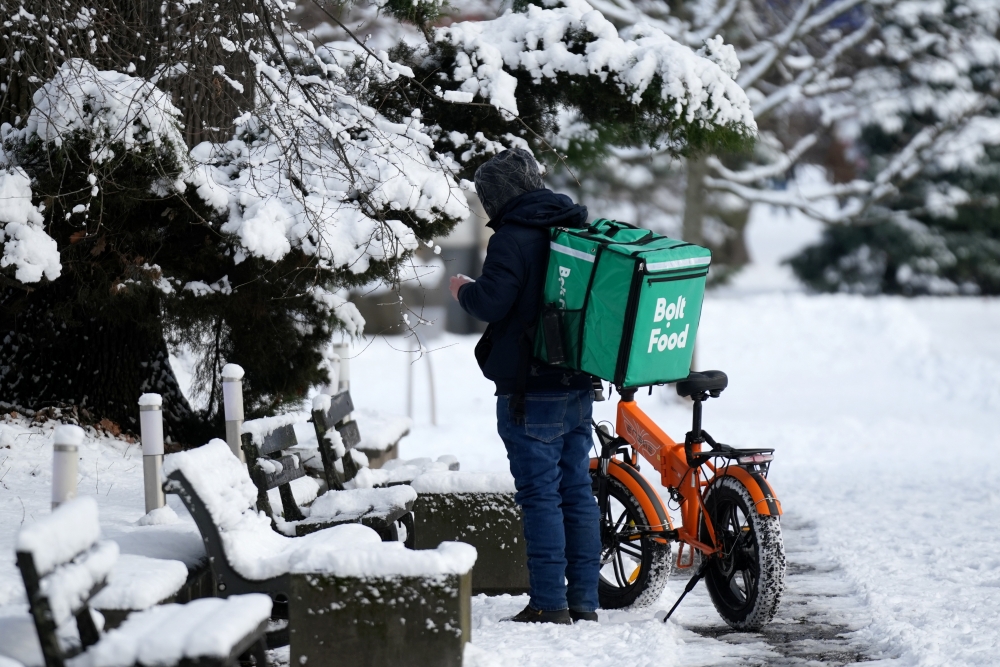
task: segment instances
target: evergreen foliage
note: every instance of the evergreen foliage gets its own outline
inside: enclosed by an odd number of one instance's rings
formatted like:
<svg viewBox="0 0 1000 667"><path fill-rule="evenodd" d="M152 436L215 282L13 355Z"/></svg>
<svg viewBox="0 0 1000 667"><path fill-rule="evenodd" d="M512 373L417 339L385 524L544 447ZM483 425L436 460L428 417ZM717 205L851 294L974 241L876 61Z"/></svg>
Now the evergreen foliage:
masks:
<svg viewBox="0 0 1000 667"><path fill-rule="evenodd" d="M955 0L947 3L903 4L882 13L879 38L866 47L872 63L855 87L862 104L857 140L861 176L875 186L853 218L853 225L831 225L817 245L806 249L790 262L797 275L815 290L877 294L1000 294L1000 56L1000 9L994 4Z"/></svg>
<svg viewBox="0 0 1000 667"><path fill-rule="evenodd" d="M470 70L467 64L489 60L491 31L477 41L461 41L463 24L432 28L444 6L439 0L377 2L384 15L416 25L427 39L422 45L400 43L389 53L373 51L359 39L316 46L289 21L286 2L165 4L164 15L128 0L98 8L63 2L0 0L5 30L0 59L7 75L0 97L0 189L11 203L0 215L0 365L1 401L29 408L74 405L95 421L105 417L135 430L138 394L152 390L163 394L168 437L195 445L220 429L222 365L234 361L246 368L244 391L247 419L295 404L310 387L327 381L324 353L335 330L360 336L364 320L336 291L378 280L393 283L417 246L447 233L469 211L458 182L492 155L511 146L528 146L551 165L566 160L552 145L570 111L588 130L576 135L572 156L599 155L609 141L619 145L659 145L671 154L748 144L755 130L745 95L718 66L659 34L623 40L607 22L578 20L590 8L577 0L534 16L568 26L562 34L546 33L555 42L531 46L534 59L569 53L546 73L508 59L498 66ZM167 361L168 350L180 344L199 355L196 380L207 407L199 413L186 404ZM602 68L579 69L594 44L614 57ZM643 80L630 48L658 60L660 68ZM505 37L529 43L508 16ZM675 73L667 54L687 64Z"/></svg>

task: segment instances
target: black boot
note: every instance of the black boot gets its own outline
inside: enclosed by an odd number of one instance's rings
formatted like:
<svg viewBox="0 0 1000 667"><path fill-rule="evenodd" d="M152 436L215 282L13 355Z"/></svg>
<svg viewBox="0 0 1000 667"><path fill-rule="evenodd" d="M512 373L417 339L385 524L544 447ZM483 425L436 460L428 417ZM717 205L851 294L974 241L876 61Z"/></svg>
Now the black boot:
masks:
<svg viewBox="0 0 1000 667"><path fill-rule="evenodd" d="M514 616L501 619L504 621L509 621L525 623L546 623L563 624L568 625L572 623L570 613L568 609L552 611L543 611L532 608L529 603L521 612Z"/></svg>
<svg viewBox="0 0 1000 667"><path fill-rule="evenodd" d="M598 622L598 616L596 612L579 611L569 610L569 615L573 622L586 621Z"/></svg>

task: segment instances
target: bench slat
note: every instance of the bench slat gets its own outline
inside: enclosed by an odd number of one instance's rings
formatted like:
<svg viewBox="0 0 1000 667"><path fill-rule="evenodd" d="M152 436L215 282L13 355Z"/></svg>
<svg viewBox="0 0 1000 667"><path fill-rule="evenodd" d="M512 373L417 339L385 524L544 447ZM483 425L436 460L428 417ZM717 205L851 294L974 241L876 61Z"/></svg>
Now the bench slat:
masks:
<svg viewBox="0 0 1000 667"><path fill-rule="evenodd" d="M281 472L271 473L266 472L258 467L258 474L263 481L265 487L269 490L284 484L287 484L294 480L305 476L306 472L304 468L300 463L296 466L297 457L289 454L278 459L267 459L281 464L282 468Z"/></svg>
<svg viewBox="0 0 1000 667"><path fill-rule="evenodd" d="M294 446L298 444L293 425L288 425L279 427L263 438L263 444L259 448L260 454L265 455L271 454Z"/></svg>
<svg viewBox="0 0 1000 667"><path fill-rule="evenodd" d="M338 423L354 411L354 405L349 391L343 391L331 397L330 406L324 416L327 428Z"/></svg>
<svg viewBox="0 0 1000 667"><path fill-rule="evenodd" d="M340 435L346 451L355 447L360 443L361 439L359 428L356 421L351 421L346 423L337 425L336 428Z"/></svg>

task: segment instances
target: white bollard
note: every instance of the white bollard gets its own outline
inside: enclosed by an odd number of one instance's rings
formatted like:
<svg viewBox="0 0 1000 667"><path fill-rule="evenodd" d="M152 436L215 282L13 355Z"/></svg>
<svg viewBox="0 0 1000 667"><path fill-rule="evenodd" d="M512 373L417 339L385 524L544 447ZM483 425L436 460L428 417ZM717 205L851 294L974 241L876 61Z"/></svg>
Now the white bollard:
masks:
<svg viewBox="0 0 1000 667"><path fill-rule="evenodd" d="M79 447L83 442L85 434L82 428L72 425L61 425L54 430L52 493L52 508L54 509L63 503L77 497L77 488Z"/></svg>
<svg viewBox="0 0 1000 667"><path fill-rule="evenodd" d="M334 346L334 352L339 358L338 388L338 392L346 391L350 389L350 363L349 356L351 348L349 343L341 343Z"/></svg>
<svg viewBox="0 0 1000 667"><path fill-rule="evenodd" d="M160 480L164 451L164 444L162 414L162 399L159 394L149 393L142 395L139 400L141 444L143 455L145 506L146 513L165 506L165 498Z"/></svg>
<svg viewBox="0 0 1000 667"><path fill-rule="evenodd" d="M242 367L236 364L226 364L222 370L224 407L226 430L226 441L235 455L245 464L245 456L241 447L241 433L244 416L242 381L244 374Z"/></svg>

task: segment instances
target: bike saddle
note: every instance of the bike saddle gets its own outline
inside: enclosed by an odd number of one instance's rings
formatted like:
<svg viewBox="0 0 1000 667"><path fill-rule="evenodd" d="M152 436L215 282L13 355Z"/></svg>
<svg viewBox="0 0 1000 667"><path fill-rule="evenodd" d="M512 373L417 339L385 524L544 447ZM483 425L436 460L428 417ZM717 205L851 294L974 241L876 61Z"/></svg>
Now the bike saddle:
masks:
<svg viewBox="0 0 1000 667"><path fill-rule="evenodd" d="M687 378L676 383L676 389L679 396L688 397L703 392L707 392L713 397L719 397L720 393L728 386L728 378L724 372L716 370L710 370L699 372L691 372Z"/></svg>

